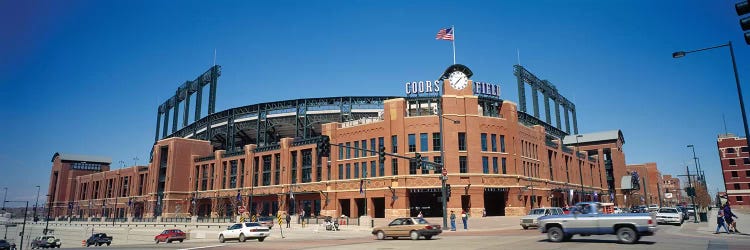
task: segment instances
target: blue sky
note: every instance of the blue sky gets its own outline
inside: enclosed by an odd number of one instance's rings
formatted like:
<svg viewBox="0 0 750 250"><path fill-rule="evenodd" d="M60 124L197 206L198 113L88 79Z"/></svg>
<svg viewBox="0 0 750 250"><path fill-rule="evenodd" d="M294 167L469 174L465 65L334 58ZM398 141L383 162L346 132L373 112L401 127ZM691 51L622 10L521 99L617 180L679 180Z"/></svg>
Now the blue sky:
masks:
<svg viewBox="0 0 750 250"><path fill-rule="evenodd" d="M726 117L727 131L742 135L742 124L728 49L712 50L677 59L670 58L673 51L696 49L733 41L741 80L747 92L749 80L750 51L744 42L732 1L715 1L526 1L522 4L503 1L3 1L0 5L0 108L0 186L9 188L8 199L34 200L36 184L42 186L42 198L48 186L52 155L56 152L110 156L117 167L120 161L146 163L153 142L157 105L168 99L180 84L204 72L215 61L223 67L217 94L217 111L248 104L306 97L359 95L403 95L403 82L435 79L452 61L450 42L433 40L440 27L455 25L457 61L473 69L475 80L500 84L503 99L519 102L511 66L519 61L538 76L555 84L560 92L577 105L580 133L623 129L627 163L656 162L663 174L684 174L685 163L692 165L692 153L685 145L694 143L712 191L723 187L716 145L717 134L723 133L722 114Z"/></svg>

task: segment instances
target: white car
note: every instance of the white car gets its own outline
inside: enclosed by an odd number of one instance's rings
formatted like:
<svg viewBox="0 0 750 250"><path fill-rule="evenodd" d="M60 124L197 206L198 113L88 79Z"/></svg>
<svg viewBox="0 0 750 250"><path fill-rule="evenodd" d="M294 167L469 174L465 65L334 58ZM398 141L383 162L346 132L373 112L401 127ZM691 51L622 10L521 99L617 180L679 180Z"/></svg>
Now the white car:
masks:
<svg viewBox="0 0 750 250"><path fill-rule="evenodd" d="M219 242L224 243L228 239L236 239L240 242L244 242L248 239L258 239L259 242L263 242L265 238L269 236L270 232L269 228L258 223L252 222L247 222L245 223L240 223L234 224L228 227L227 226L227 230L221 232L219 236Z"/></svg>
<svg viewBox="0 0 750 250"><path fill-rule="evenodd" d="M543 216L550 215L560 215L564 214L563 210L558 207L549 207L545 208L536 208L529 211L528 215L521 218L520 223L521 227L525 230L531 227L538 227L539 223L538 219Z"/></svg>
<svg viewBox="0 0 750 250"><path fill-rule="evenodd" d="M677 209L675 208L660 208L657 213L656 216L656 222L660 224L674 224L681 225L683 222L683 216L681 212Z"/></svg>

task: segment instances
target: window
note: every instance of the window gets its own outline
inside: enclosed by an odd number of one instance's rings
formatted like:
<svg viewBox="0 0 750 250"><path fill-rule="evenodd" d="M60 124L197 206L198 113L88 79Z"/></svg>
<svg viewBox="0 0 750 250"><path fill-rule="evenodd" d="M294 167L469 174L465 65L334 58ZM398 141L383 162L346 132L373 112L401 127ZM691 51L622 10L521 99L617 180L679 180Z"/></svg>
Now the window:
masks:
<svg viewBox="0 0 750 250"><path fill-rule="evenodd" d="M461 151L466 151L466 134L462 132L459 132L458 135L458 150Z"/></svg>
<svg viewBox="0 0 750 250"><path fill-rule="evenodd" d="M330 161L329 164L327 165L326 178L327 176L326 180L331 180L331 170Z"/></svg>
<svg viewBox="0 0 750 250"><path fill-rule="evenodd" d="M343 179L344 169L343 164L339 164L338 167L338 178L339 180Z"/></svg>
<svg viewBox="0 0 750 250"><path fill-rule="evenodd" d="M741 150L741 152L750 152L748 147L742 147Z"/></svg>
<svg viewBox="0 0 750 250"><path fill-rule="evenodd" d="M376 165L376 161L371 161L370 164L371 171L370 172L372 177L377 177L378 175L377 168L379 167ZM382 176L382 172L381 170L380 176Z"/></svg>
<svg viewBox="0 0 750 250"><path fill-rule="evenodd" d="M493 152L497 152L497 145L496 136L495 134L491 134L490 141L491 139L491 151Z"/></svg>
<svg viewBox="0 0 750 250"><path fill-rule="evenodd" d="M416 139L415 134L408 134L408 152L416 152Z"/></svg>
<svg viewBox="0 0 750 250"><path fill-rule="evenodd" d="M505 141L505 137L504 135L500 135L500 152L506 152Z"/></svg>
<svg viewBox="0 0 750 250"><path fill-rule="evenodd" d="M351 157L351 144L352 143L348 142L346 144L346 159L350 159Z"/></svg>
<svg viewBox="0 0 750 250"><path fill-rule="evenodd" d="M225 189L226 187L226 183L227 169L226 162L222 162L222 169L223 173L222 178L222 189Z"/></svg>
<svg viewBox="0 0 750 250"><path fill-rule="evenodd" d="M397 135L392 135L392 139L391 137L392 143L392 153L398 153L398 140Z"/></svg>
<svg viewBox="0 0 750 250"><path fill-rule="evenodd" d="M291 154L291 178L291 183L293 184L297 183L297 174L298 166L297 155L297 151L292 151Z"/></svg>
<svg viewBox="0 0 750 250"><path fill-rule="evenodd" d="M302 150L302 171L301 182L304 183L308 183L312 181L312 149L305 149L307 150Z"/></svg>
<svg viewBox="0 0 750 250"><path fill-rule="evenodd" d="M433 149L433 151L440 151L441 149L441 140L440 133L432 133Z"/></svg>
<svg viewBox="0 0 750 250"><path fill-rule="evenodd" d="M726 153L735 153L736 152L734 148L727 148Z"/></svg>
<svg viewBox="0 0 750 250"><path fill-rule="evenodd" d="M736 183L733 185L735 190L737 190L741 189L740 184Z"/></svg>
<svg viewBox="0 0 750 250"><path fill-rule="evenodd" d="M485 133L481 133L481 151L487 151L487 134Z"/></svg>
<svg viewBox="0 0 750 250"><path fill-rule="evenodd" d="M378 148L376 148L376 140L377 139L373 138L371 139L370 140L370 150L373 150L370 152L370 156L375 156L376 154L375 150L376 151L378 151Z"/></svg>
<svg viewBox="0 0 750 250"><path fill-rule="evenodd" d="M379 176L384 176L385 172L384 174L385 163L383 162L379 162ZM373 162L375 161L371 162L371 163L375 163Z"/></svg>
<svg viewBox="0 0 750 250"><path fill-rule="evenodd" d="M359 146L359 141L354 141L354 158L358 158L359 156L359 151L360 153Z"/></svg>
<svg viewBox="0 0 750 250"><path fill-rule="evenodd" d="M363 162L361 163L362 165L361 171L362 173L362 178L366 178L368 177L367 170L367 162Z"/></svg>
<svg viewBox="0 0 750 250"><path fill-rule="evenodd" d="M434 156L433 158L433 162L437 163L442 164L442 158L439 156ZM442 166L437 165L436 164L434 173L442 173Z"/></svg>
<svg viewBox="0 0 750 250"><path fill-rule="evenodd" d="M493 157L492 161L493 167L493 172L494 174L498 174L499 173L498 164L498 159L497 157Z"/></svg>
<svg viewBox="0 0 750 250"><path fill-rule="evenodd" d="M233 160L231 161L230 162L230 188L236 188L237 186L237 164L237 160Z"/></svg>
<svg viewBox="0 0 750 250"><path fill-rule="evenodd" d="M384 145L384 137L379 137L378 140L378 152L380 147L384 147L385 143ZM375 154L374 152L373 154Z"/></svg>
<svg viewBox="0 0 750 250"><path fill-rule="evenodd" d="M421 133L420 136L420 151L423 152L428 151L428 134L426 133Z"/></svg>
<svg viewBox="0 0 750 250"><path fill-rule="evenodd" d="M468 173L467 157L465 156L460 156L459 159L459 163L460 173Z"/></svg>
<svg viewBox="0 0 750 250"><path fill-rule="evenodd" d="M743 164L746 165L750 165L750 158L743 158Z"/></svg>
<svg viewBox="0 0 750 250"><path fill-rule="evenodd" d="M281 155L282 154L278 153L276 154L275 155L275 160L274 181L274 185L280 185L280 172L281 166L280 161Z"/></svg>
<svg viewBox="0 0 750 250"><path fill-rule="evenodd" d="M346 165L346 179L350 179L351 177L351 166L348 162Z"/></svg>
<svg viewBox="0 0 750 250"><path fill-rule="evenodd" d="M340 160L345 158L343 156L344 150L343 145L342 143L338 143L339 147L337 147L337 148L339 155L338 159Z"/></svg>
<svg viewBox="0 0 750 250"><path fill-rule="evenodd" d="M263 181L262 179L263 186L267 186L270 185L271 177L271 155L266 155L262 157L263 161L263 167L262 165L263 171L262 169Z"/></svg>
<svg viewBox="0 0 750 250"><path fill-rule="evenodd" d="M736 160L734 159L729 159L729 165L736 165Z"/></svg>
<svg viewBox="0 0 750 250"><path fill-rule="evenodd" d="M417 165L416 161L412 160L409 160L409 174L412 175L416 175Z"/></svg>
<svg viewBox="0 0 750 250"><path fill-rule="evenodd" d="M749 170L747 171L746 172L746 177L750 177L750 170Z"/></svg>
<svg viewBox="0 0 750 250"><path fill-rule="evenodd" d="M507 174L506 167L506 161L507 161L505 157L501 158L501 164L502 170L502 174Z"/></svg>
<svg viewBox="0 0 750 250"><path fill-rule="evenodd" d="M359 163L354 163L354 178L359 178Z"/></svg>
<svg viewBox="0 0 750 250"><path fill-rule="evenodd" d="M429 174L429 169L426 164L423 163L421 166L419 166L421 169L421 173L424 174ZM429 158L427 157L420 157L422 158L422 162L429 161Z"/></svg>
<svg viewBox="0 0 750 250"><path fill-rule="evenodd" d="M240 187L244 187L245 173L245 159L241 159L240 162L240 178Z"/></svg>
<svg viewBox="0 0 750 250"><path fill-rule="evenodd" d="M483 172L485 174L489 174L489 161L488 157L484 156L483 158L482 156Z"/></svg>
<svg viewBox="0 0 750 250"><path fill-rule="evenodd" d="M393 158L392 161L392 175L398 175L398 159Z"/></svg>
<svg viewBox="0 0 750 250"><path fill-rule="evenodd" d="M736 196L736 200L739 202L743 201L743 197L741 196Z"/></svg>
<svg viewBox="0 0 750 250"><path fill-rule="evenodd" d="M731 177L735 178L738 177L738 172L736 171L731 171Z"/></svg>
<svg viewBox="0 0 750 250"><path fill-rule="evenodd" d="M362 140L361 143L362 152L361 155L362 157L366 157L367 155L367 140Z"/></svg>

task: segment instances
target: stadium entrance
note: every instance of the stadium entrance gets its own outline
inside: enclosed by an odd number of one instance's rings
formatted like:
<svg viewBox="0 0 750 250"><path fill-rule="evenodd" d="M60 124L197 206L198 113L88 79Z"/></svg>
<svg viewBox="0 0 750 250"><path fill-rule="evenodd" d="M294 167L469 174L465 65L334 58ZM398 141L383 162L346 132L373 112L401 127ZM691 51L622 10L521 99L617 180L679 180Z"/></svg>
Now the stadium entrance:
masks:
<svg viewBox="0 0 750 250"><path fill-rule="evenodd" d="M441 188L423 188L421 189L409 189L410 216L414 217L418 216L419 212L421 211L424 217L442 217L442 203Z"/></svg>
<svg viewBox="0 0 750 250"><path fill-rule="evenodd" d="M508 188L485 188L484 193L484 202L486 214L488 216L505 216L505 210L506 202L508 194Z"/></svg>

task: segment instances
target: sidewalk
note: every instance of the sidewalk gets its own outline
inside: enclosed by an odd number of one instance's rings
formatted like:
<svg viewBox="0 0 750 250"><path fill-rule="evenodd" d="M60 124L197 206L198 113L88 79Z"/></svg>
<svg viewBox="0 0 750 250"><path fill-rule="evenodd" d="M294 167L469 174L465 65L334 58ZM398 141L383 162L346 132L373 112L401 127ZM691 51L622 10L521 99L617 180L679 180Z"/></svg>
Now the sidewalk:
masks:
<svg viewBox="0 0 750 250"><path fill-rule="evenodd" d="M721 236L740 237L750 236L750 214L746 211L741 211L733 210L733 214L734 212L738 218L735 219L737 228L740 233L727 234L722 227L719 231ZM695 231L702 234L713 235L715 231L716 233L717 221L716 222L717 217L718 209L713 209L708 212L708 222L703 222L699 224L694 224L692 217L690 221L685 221L685 225L689 228L695 228ZM689 224L692 224L696 226L690 226Z"/></svg>
<svg viewBox="0 0 750 250"><path fill-rule="evenodd" d="M492 216L488 217L470 217L467 223L469 231L487 231L496 230L517 229L521 230L520 221L521 216ZM392 221L390 219L376 218L375 221L375 226L385 226ZM442 217L424 217L430 223L442 225ZM456 225L457 232L463 231L463 224L461 218L457 214ZM444 233L454 233L450 231L450 218L447 221L447 228L443 228Z"/></svg>

